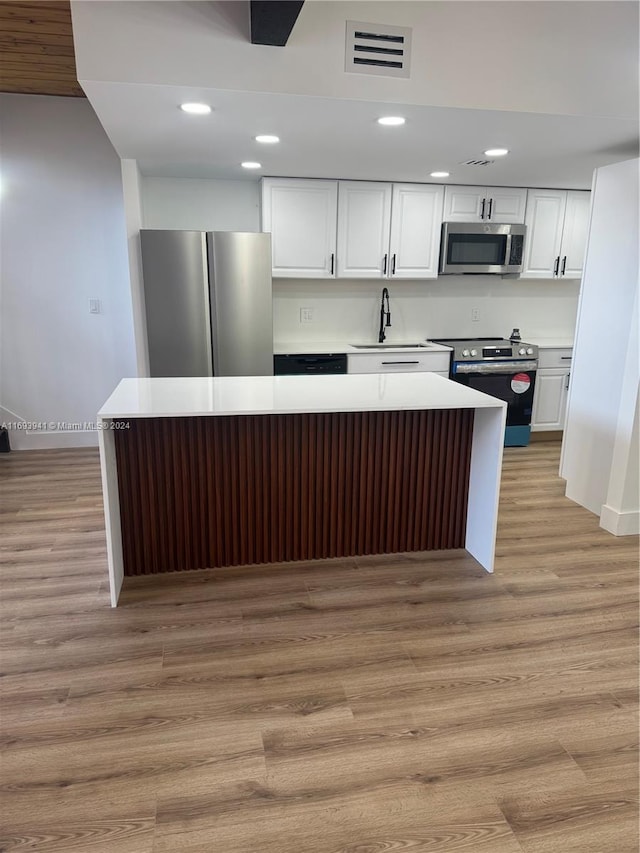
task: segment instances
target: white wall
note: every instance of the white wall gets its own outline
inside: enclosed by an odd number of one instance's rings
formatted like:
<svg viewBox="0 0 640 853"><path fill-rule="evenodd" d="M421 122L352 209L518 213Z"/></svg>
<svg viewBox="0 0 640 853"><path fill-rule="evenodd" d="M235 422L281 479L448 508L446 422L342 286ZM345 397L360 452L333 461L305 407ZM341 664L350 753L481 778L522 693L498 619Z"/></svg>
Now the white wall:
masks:
<svg viewBox="0 0 640 853"><path fill-rule="evenodd" d="M579 311L560 474L567 480L566 495L600 516L604 509L602 519L607 529L621 533L639 532L637 449L637 407L640 372L637 333L638 285L638 159L597 169L594 178L591 219Z"/></svg>
<svg viewBox="0 0 640 853"><path fill-rule="evenodd" d="M606 499L602 508L600 525L616 535L640 533L640 464L639 441L640 423L639 366L640 353L638 303L638 293L636 289L635 303L631 315L631 326L627 356L624 366L620 402L611 462L611 467Z"/></svg>
<svg viewBox="0 0 640 853"><path fill-rule="evenodd" d="M120 162L89 105L84 99L0 94L2 125L1 331L0 400L3 420L80 423L95 422L96 413L122 376L136 374ZM43 429L29 435L13 430L10 436L12 447L49 447L97 444L96 433ZM89 297L100 299L101 314L89 314Z"/></svg>
<svg viewBox="0 0 640 853"><path fill-rule="evenodd" d="M121 164L122 183L127 241L132 308L133 329L135 340L137 375L141 377L148 377L150 373L143 277L141 246L139 234L143 224L141 176L136 159L122 159Z"/></svg>
<svg viewBox="0 0 640 853"><path fill-rule="evenodd" d="M244 181L200 179L163 178L142 176L141 186L144 228L191 230L260 231L260 184L256 181Z"/></svg>

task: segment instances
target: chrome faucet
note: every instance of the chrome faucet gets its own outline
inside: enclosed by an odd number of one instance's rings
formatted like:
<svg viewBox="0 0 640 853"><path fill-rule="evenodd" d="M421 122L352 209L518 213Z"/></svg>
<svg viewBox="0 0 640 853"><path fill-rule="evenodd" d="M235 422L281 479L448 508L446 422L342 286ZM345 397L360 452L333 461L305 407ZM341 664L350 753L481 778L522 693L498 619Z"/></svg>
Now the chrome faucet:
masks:
<svg viewBox="0 0 640 853"><path fill-rule="evenodd" d="M383 343L385 339L385 328L391 326L391 318L389 298L389 292L387 287L383 287L382 293L380 311L380 321L378 342ZM386 301L386 312L385 309L385 299Z"/></svg>

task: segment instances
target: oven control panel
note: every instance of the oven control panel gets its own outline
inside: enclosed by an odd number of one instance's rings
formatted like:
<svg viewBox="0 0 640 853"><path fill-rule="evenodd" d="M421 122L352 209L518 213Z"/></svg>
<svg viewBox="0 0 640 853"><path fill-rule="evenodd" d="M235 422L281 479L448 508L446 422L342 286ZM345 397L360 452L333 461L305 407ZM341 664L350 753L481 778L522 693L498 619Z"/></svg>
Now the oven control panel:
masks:
<svg viewBox="0 0 640 853"><path fill-rule="evenodd" d="M513 347L511 346L506 347L502 346L498 346L494 347L484 347L482 351L482 358L513 358Z"/></svg>
<svg viewBox="0 0 640 853"><path fill-rule="evenodd" d="M531 361L538 359L538 346L521 341L513 342L505 339L483 338L474 340L460 340L456 339L438 340L437 342L451 347L453 351L452 356L452 362L503 362L525 360Z"/></svg>

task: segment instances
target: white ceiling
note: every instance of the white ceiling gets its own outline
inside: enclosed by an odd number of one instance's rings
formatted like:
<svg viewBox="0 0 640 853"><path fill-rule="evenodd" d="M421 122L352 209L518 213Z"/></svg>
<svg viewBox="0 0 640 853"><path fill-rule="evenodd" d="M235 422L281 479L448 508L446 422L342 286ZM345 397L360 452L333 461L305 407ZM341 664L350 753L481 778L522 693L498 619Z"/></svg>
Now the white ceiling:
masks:
<svg viewBox="0 0 640 853"><path fill-rule="evenodd" d="M588 188L595 167L637 156L637 3L612 0L601 2L495 2L487 0L433 2L322 2L307 0L286 48L260 47L246 41L246 3L88 2L72 3L79 77L91 103L120 156L137 160L144 175L231 178L256 178L238 165L244 159L257 159L264 165L259 174L427 182L431 171L447 170L455 183ZM409 81L344 73L344 23L352 18L413 26L413 68ZM509 147L511 155L484 168L458 165L496 146ZM184 100L202 100L212 105L214 112L206 117L187 116L177 108ZM374 120L384 114L403 114L408 120L402 128L380 128ZM260 146L252 140L257 133L276 133L283 140L278 146Z"/></svg>

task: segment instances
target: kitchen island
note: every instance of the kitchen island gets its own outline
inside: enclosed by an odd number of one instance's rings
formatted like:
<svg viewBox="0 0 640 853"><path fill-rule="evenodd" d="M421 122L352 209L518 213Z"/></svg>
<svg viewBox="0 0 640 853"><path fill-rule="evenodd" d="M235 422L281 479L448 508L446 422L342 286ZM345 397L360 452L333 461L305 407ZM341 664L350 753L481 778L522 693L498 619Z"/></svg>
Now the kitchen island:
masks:
<svg viewBox="0 0 640 853"><path fill-rule="evenodd" d="M140 379L123 379L98 414L111 602L115 607L125 576L232 566L385 553L464 548L489 572L493 567L506 403L436 375L422 374Z"/></svg>

